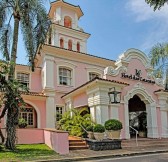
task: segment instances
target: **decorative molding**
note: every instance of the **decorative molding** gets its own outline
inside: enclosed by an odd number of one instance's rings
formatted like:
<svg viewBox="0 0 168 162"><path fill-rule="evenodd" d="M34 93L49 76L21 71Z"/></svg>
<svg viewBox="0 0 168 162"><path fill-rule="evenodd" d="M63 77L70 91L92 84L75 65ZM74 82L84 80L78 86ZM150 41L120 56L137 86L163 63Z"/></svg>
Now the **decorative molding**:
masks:
<svg viewBox="0 0 168 162"><path fill-rule="evenodd" d="M115 69L111 66L107 67L104 69L104 75L109 75L116 76L121 72L126 73L127 72L127 68L124 66L120 66Z"/></svg>
<svg viewBox="0 0 168 162"><path fill-rule="evenodd" d="M149 95L142 83L139 82L133 87L134 88L129 91L128 92L124 97L125 104L126 103L127 103L129 99L133 97L134 95L138 95L141 99L143 101L146 103L150 104L154 104L155 102L155 101L150 94Z"/></svg>
<svg viewBox="0 0 168 162"><path fill-rule="evenodd" d="M128 49L128 50L119 56L119 60L117 62L116 60L116 65L123 63L123 62L126 63L126 62L129 63L131 59L139 59L147 69L151 69L149 58L142 52L140 50L134 49Z"/></svg>

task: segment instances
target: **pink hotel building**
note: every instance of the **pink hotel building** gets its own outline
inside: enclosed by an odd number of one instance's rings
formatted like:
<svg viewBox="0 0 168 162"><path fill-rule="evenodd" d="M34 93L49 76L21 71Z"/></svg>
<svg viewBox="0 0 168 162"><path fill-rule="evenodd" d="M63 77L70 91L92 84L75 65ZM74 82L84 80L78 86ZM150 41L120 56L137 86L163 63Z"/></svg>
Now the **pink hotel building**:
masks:
<svg viewBox="0 0 168 162"><path fill-rule="evenodd" d="M48 37L46 43L41 50L36 56L36 67L35 72L31 72L28 66L24 65L17 65L16 70L16 76L18 80L30 88L29 94L23 94L23 98L27 104L26 108L20 112L22 117L28 121L28 128L55 128L57 119L57 113L63 113L72 108L79 108L87 106L94 121L98 123L104 124L105 121L111 118L119 119L123 123L122 136L123 139L130 139L130 122L133 116L138 112L146 112L147 126L147 138L153 138L168 137L168 92L164 90L164 86L163 81L158 78L155 78L152 74L153 69L150 65L149 58L142 52L136 49L129 49L118 57L120 58L116 61L87 54L87 39L91 36L78 26L78 21L83 14L81 8L65 2L62 0L58 0L51 3L49 14L52 21L52 31ZM121 102L116 104L109 102L109 89L114 87L117 91L121 92Z"/></svg>

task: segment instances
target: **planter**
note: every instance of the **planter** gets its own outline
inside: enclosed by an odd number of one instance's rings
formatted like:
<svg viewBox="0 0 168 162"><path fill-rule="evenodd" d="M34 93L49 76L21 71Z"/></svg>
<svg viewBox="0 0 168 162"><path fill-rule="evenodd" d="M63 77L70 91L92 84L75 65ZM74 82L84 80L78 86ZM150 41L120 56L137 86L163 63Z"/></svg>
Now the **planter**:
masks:
<svg viewBox="0 0 168 162"><path fill-rule="evenodd" d="M108 140L109 139L120 139L120 136L121 130L115 130L117 131L111 130L107 130L106 132Z"/></svg>
<svg viewBox="0 0 168 162"><path fill-rule="evenodd" d="M145 131L139 131L138 134L139 132L139 137L141 137L146 138L147 136L147 132Z"/></svg>
<svg viewBox="0 0 168 162"><path fill-rule="evenodd" d="M94 132L94 136L97 141L102 141L104 138L104 133L100 133Z"/></svg>
<svg viewBox="0 0 168 162"><path fill-rule="evenodd" d="M86 139L87 145L90 147L88 148L95 151L108 150L112 150L119 149L123 148L121 146L121 140L109 140L107 139L100 141L90 139Z"/></svg>
<svg viewBox="0 0 168 162"><path fill-rule="evenodd" d="M87 134L88 138L91 139L96 139L94 137L94 133L90 131L88 131Z"/></svg>

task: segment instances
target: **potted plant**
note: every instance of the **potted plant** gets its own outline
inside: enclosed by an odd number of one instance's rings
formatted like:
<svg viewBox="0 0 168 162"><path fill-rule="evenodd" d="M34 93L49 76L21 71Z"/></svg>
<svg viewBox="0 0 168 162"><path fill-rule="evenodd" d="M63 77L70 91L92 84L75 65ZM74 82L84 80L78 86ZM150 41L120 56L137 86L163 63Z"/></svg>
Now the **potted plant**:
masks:
<svg viewBox="0 0 168 162"><path fill-rule="evenodd" d="M20 117L19 122L18 124L19 128L23 128L27 127L27 123L25 119L23 118L21 118Z"/></svg>
<svg viewBox="0 0 168 162"><path fill-rule="evenodd" d="M93 129L94 133L94 136L96 140L101 141L104 139L104 134L105 130L104 126L100 124L96 124Z"/></svg>
<svg viewBox="0 0 168 162"><path fill-rule="evenodd" d="M95 128L91 125L90 124L87 128L86 126L87 135L89 139L94 139L93 128Z"/></svg>
<svg viewBox="0 0 168 162"><path fill-rule="evenodd" d="M123 128L122 124L119 120L115 119L110 119L106 121L105 124L106 133L108 138L111 139L119 139L120 137L121 129Z"/></svg>

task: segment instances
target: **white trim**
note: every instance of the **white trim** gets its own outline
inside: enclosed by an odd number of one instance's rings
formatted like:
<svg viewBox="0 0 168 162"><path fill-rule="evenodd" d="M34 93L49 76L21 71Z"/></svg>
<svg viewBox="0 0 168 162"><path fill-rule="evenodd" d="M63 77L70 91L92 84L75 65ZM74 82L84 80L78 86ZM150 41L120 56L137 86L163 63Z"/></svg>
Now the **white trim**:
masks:
<svg viewBox="0 0 168 162"><path fill-rule="evenodd" d="M35 104L30 101L26 100L24 101L29 104L36 110L37 116L37 128L41 128L41 117L39 109Z"/></svg>
<svg viewBox="0 0 168 162"><path fill-rule="evenodd" d="M57 82L57 86L64 86L64 85L59 84L59 68L62 67L66 68L71 70L72 79L71 83L72 81L71 85L65 85L66 88L67 87L74 87L75 85L75 71L76 65L70 62L66 61L65 62L63 61L58 61L60 62L56 62L56 67L57 73L56 77L58 78L56 78Z"/></svg>
<svg viewBox="0 0 168 162"><path fill-rule="evenodd" d="M87 73L87 81L90 81L89 77L89 73L95 73L101 76L99 77L102 78L103 74L103 69L102 69L95 67L86 67Z"/></svg>
<svg viewBox="0 0 168 162"><path fill-rule="evenodd" d="M158 136L157 123L156 105L155 101L151 95L149 94L148 93L142 83L139 82L129 91L127 93L124 97L124 101L125 119L125 134L126 132L125 138L129 139L130 138L129 127L129 114L128 103L129 99L131 99L134 95L138 95L141 99L146 105L147 119L148 137L155 138L159 137Z"/></svg>

